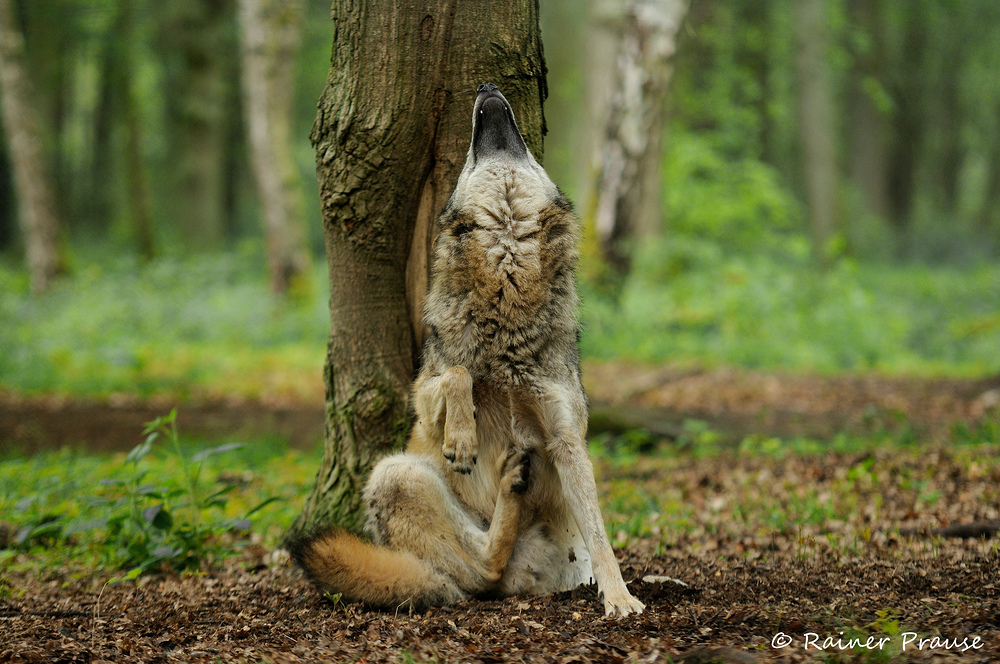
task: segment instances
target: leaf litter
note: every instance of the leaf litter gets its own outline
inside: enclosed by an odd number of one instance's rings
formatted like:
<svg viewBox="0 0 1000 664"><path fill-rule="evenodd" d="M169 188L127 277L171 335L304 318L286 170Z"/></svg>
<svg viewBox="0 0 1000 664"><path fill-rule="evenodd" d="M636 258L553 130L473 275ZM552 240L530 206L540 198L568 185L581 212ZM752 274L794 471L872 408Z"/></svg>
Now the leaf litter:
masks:
<svg viewBox="0 0 1000 664"><path fill-rule="evenodd" d="M951 448L895 447L867 452L804 454L730 452L699 458L688 455L652 455L627 463L597 459L606 519L626 531L619 557L628 586L647 606L645 613L621 621L605 618L594 585L548 596L469 601L419 612L374 610L324 599L282 555L252 546L214 569L182 574L162 572L108 585L106 573L72 568L31 568L25 552L7 557L0 581L0 662L298 662L321 661L392 662L866 662L994 662L1000 659L1000 549L997 538L943 538L921 534L935 526L1000 518L1000 448L995 443ZM622 486L650 500L638 516L617 513ZM916 536L898 534L909 526ZM631 517L628 527L616 520Z"/></svg>

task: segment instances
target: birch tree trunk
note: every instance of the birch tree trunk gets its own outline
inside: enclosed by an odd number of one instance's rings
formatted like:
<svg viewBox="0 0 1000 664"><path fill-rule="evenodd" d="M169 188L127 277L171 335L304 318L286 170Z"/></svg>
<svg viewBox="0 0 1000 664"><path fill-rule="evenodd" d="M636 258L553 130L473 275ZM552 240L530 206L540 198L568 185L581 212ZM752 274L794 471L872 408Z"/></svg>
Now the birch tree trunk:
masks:
<svg viewBox="0 0 1000 664"><path fill-rule="evenodd" d="M31 86L26 72L24 39L16 23L11 0L0 0L0 90L2 94L3 118L14 179L20 221L24 239L32 291L38 295L47 290L60 265L57 242L59 222L53 187L47 171L41 129L38 124L38 110L34 105Z"/></svg>
<svg viewBox="0 0 1000 664"><path fill-rule="evenodd" d="M299 179L292 152L291 135L294 65L300 42L303 5L300 0L238 0L242 39L244 113L253 171L261 204L272 290L278 293L286 293L290 286L308 277L310 261L305 236Z"/></svg>
<svg viewBox="0 0 1000 664"><path fill-rule="evenodd" d="M334 524L357 530L362 523L360 491L376 459L403 444L409 425L407 400L423 329L421 320L435 220L450 194L465 159L471 136L471 113L478 83L495 82L510 102L530 150L540 160L544 127L542 103L547 91L536 1L532 0L499 0L486 4L441 0L345 0L333 4L334 42L330 72L311 137L317 153L317 168L330 279L331 328L325 370L327 427L325 455L312 492L290 534L306 532Z"/></svg>
<svg viewBox="0 0 1000 664"><path fill-rule="evenodd" d="M800 133L803 155L803 166L814 260L820 265L828 265L831 259L831 242L837 229L838 206L837 195L838 191L833 96L830 70L827 58L830 39L826 18L827 0L798 0L794 3L796 42L796 66L798 74Z"/></svg>
<svg viewBox="0 0 1000 664"><path fill-rule="evenodd" d="M611 87L607 94L599 97L608 100L600 125L602 129L597 142L593 213L593 223L602 253L616 271L624 275L630 268L630 241L637 236L649 236L658 228L661 215L660 148L667 87L672 71L670 60L676 49L676 36L688 7L686 0L629 0L623 3L606 0L598 0L594 6L596 28L612 32L616 43Z"/></svg>

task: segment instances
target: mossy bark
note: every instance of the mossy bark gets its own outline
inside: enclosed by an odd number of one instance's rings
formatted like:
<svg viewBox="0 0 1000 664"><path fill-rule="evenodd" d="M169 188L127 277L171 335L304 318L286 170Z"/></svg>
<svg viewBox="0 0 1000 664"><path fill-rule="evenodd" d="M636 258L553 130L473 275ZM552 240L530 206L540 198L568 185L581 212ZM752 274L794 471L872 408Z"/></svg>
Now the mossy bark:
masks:
<svg viewBox="0 0 1000 664"><path fill-rule="evenodd" d="M331 329L325 368L327 427L325 453L313 490L289 537L335 525L358 531L363 519L360 492L372 466L382 456L402 446L409 429L408 395L423 335L422 306L429 278L429 260L436 218L450 194L465 159L471 133L471 114L477 84L488 81L497 84L511 103L530 150L541 159L544 124L542 109L546 86L536 0L502 0L484 5L445 0L348 0L334 3L331 69L311 137L317 153L317 169L330 278Z"/></svg>

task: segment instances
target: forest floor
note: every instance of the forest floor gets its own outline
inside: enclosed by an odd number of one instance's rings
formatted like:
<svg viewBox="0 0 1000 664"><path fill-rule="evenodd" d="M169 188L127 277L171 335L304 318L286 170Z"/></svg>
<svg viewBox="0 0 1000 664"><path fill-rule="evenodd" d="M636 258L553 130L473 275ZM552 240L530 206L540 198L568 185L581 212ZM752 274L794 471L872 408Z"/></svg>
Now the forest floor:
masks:
<svg viewBox="0 0 1000 664"><path fill-rule="evenodd" d="M674 458L669 464L616 469L598 462L603 494L617 477L651 491L680 492L692 509L691 527L683 532L635 539L619 554L625 579L647 610L620 621L605 617L593 586L548 596L469 602L420 612L371 610L324 599L283 556L252 547L215 570L197 575L153 574L132 582L110 584L73 569L5 573L0 591L0 662L347 662L803 662L996 662L1000 657L1000 551L993 540L900 536L900 525L977 519L996 511L995 487L1000 483L1000 467L963 463L959 457L943 451L922 454L896 453L803 457ZM724 503L738 504L757 491L785 506L814 493L840 495L844 481L858 496L859 509L845 522L824 521L823 527L761 529L752 518L735 518ZM895 478L932 477L939 499L925 512ZM886 480L880 485L851 475L859 466L874 469ZM850 638L867 645L850 648Z"/></svg>
<svg viewBox="0 0 1000 664"><path fill-rule="evenodd" d="M587 366L588 390L598 407L634 419L667 429L688 418L703 419L736 439L747 434L826 437L845 432L891 432L896 444L859 451L773 452L764 442L727 446L723 452L599 458L595 461L606 519L619 522L638 504L683 511L682 527L661 532L654 513L615 536L625 580L648 610L620 621L605 617L594 587L549 596L468 602L420 612L374 610L335 603L316 592L280 553L249 544L240 555L200 574L157 573L110 585L104 576L69 566L30 567L15 560L0 576L0 662L294 662L307 661L490 662L513 661L550 662L1000 662L1000 548L995 537L943 538L929 533L932 527L1000 520L1000 442L989 436L953 445L954 427L972 428L994 417L1000 402L1000 382L776 375L737 370L688 371L603 365ZM16 407L59 413L58 403L6 397L4 426L17 427ZM162 406L124 402L96 405L122 421L152 419L136 409ZM227 426L227 407L246 417L261 410L261 404L199 404L216 410L210 428ZM79 433L90 418L77 412L64 422Z"/></svg>

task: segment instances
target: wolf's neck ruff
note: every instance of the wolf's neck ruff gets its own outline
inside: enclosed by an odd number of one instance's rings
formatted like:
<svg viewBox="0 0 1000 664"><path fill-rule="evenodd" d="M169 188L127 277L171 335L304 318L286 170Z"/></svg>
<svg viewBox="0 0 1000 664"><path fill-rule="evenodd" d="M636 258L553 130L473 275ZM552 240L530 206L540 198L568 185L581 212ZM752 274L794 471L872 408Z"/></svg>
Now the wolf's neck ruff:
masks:
<svg viewBox="0 0 1000 664"><path fill-rule="evenodd" d="M576 297L574 277L577 231L569 203L530 154L518 132L510 107L497 90L482 88L475 109L472 147L454 194L441 218L425 316L430 332L430 342L451 364L465 366L476 381L492 382L498 387L529 386L538 367L556 362L575 363Z"/></svg>

